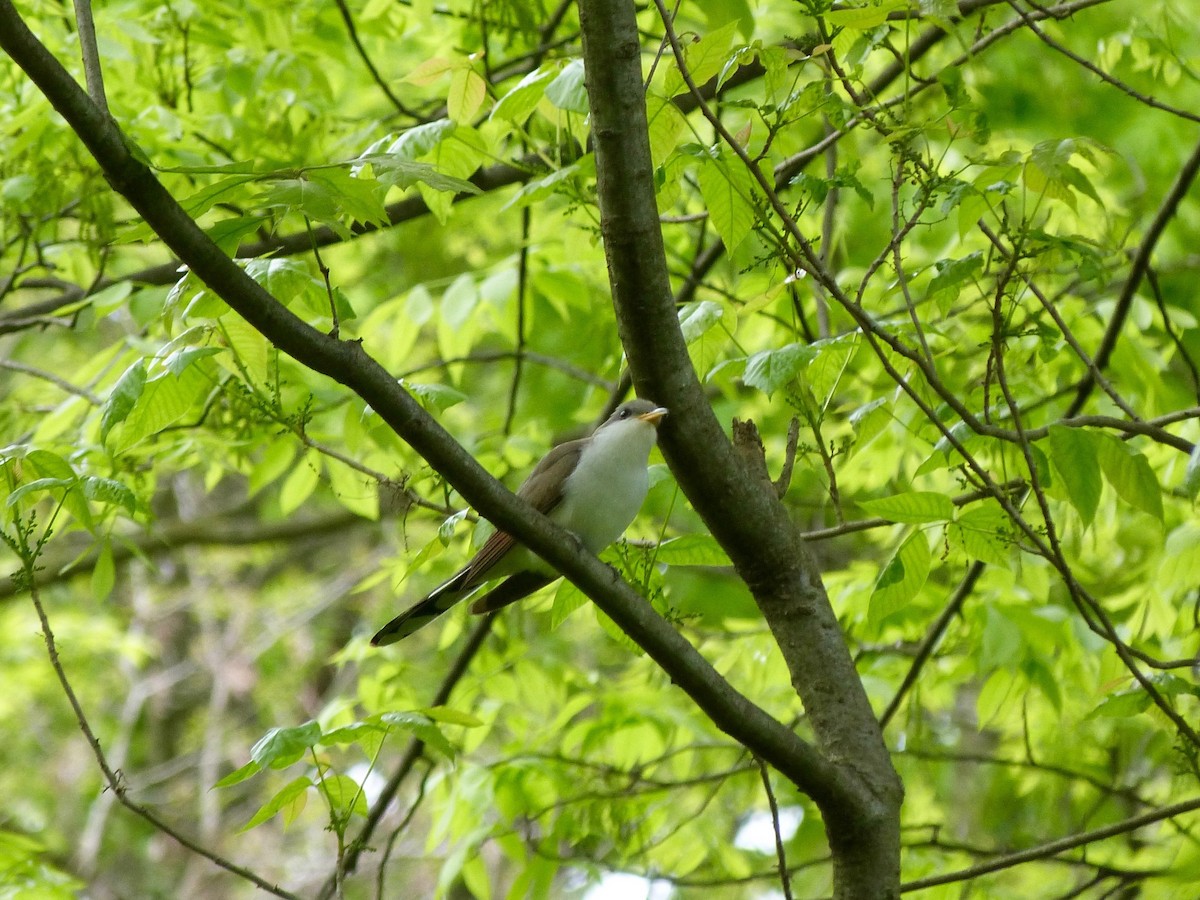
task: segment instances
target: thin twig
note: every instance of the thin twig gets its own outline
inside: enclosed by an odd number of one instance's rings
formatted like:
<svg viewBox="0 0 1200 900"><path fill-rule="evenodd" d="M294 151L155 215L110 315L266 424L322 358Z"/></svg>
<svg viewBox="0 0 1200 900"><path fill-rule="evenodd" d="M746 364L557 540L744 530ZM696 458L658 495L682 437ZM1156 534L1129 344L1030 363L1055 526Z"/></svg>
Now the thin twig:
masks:
<svg viewBox="0 0 1200 900"><path fill-rule="evenodd" d="M918 679L925 665L928 661L951 623L961 612L963 605L974 589L976 583L986 568L986 564L976 560L970 567L943 610L929 629L918 648L915 656L898 689L879 719L881 729L886 727L899 709L904 699Z"/></svg>
<svg viewBox="0 0 1200 900"><path fill-rule="evenodd" d="M800 425L798 417L793 416L789 424L784 461L779 475L774 484L776 496L782 499L790 485L792 477L798 444Z"/></svg>
<svg viewBox="0 0 1200 900"><path fill-rule="evenodd" d="M76 386L54 374L13 360L0 359L0 368L24 374L50 382L66 392L84 398L90 405L100 405L103 401L94 394L84 388Z"/></svg>
<svg viewBox="0 0 1200 900"><path fill-rule="evenodd" d="M529 289L529 270L531 219L531 207L527 204L522 208L521 219L521 247L518 258L518 281L516 289L516 345L513 356L514 364L512 379L510 385L507 410L503 430L504 435L510 434L515 417L526 350L526 306Z"/></svg>
<svg viewBox="0 0 1200 900"><path fill-rule="evenodd" d="M170 837L189 850L209 860L218 866L254 884L260 889L287 900L299 900L298 896L270 883L250 870L235 864L186 836L146 807L130 799L122 774L112 769L62 665L56 641L34 576L36 569L36 556L25 543L20 542L23 572L39 620L51 665L73 711L77 722L97 762L108 788L123 806L147 822L156 830Z"/></svg>
<svg viewBox="0 0 1200 900"><path fill-rule="evenodd" d="M1056 41L1039 28L1029 13L1013 0L1007 0L1008 4L1021 19L1028 30L1049 47L1087 70L1108 84L1116 88L1138 102L1153 108L1190 121L1200 123L1200 114L1166 104L1149 95L1139 92L1131 86L1113 76L1099 66Z"/></svg>
<svg viewBox="0 0 1200 900"><path fill-rule="evenodd" d="M915 880L901 885L901 891L907 893L941 885L973 880L983 875L1056 856L1065 851L1131 832L1151 824L1200 809L1200 796L1100 828L1077 834L1011 854L962 870Z"/></svg>
<svg viewBox="0 0 1200 900"><path fill-rule="evenodd" d="M771 813L779 876L783 895L786 900L792 900L792 893L785 849L781 832L778 805L770 781L770 776L768 768L762 760L756 760Z"/></svg>
<svg viewBox="0 0 1200 900"><path fill-rule="evenodd" d="M1136 252L1128 275L1109 320L1108 326L1093 359L1096 369L1104 370L1115 348L1138 287L1148 268L1152 254L1167 226L1200 170L1200 143L1199 142L1181 168L1149 226ZM1095 385L1094 378L1084 378L1066 414L1067 418L1078 414L1090 395Z"/></svg>
<svg viewBox="0 0 1200 900"><path fill-rule="evenodd" d="M424 741L414 737L405 750L395 771L384 786L359 833L349 845L339 868L344 875L354 872L362 854L392 801L424 751ZM494 613L486 616L477 623L448 671L432 701L431 706L440 706L447 703L453 691L465 675L490 632L495 617ZM336 872L328 878L317 896L323 900L333 896L338 880Z"/></svg>
<svg viewBox="0 0 1200 900"><path fill-rule="evenodd" d="M416 119L421 117L407 108L391 90L386 80L381 76L360 40L352 15L344 0L334 0L337 6L347 29L351 41L373 80L401 115Z"/></svg>

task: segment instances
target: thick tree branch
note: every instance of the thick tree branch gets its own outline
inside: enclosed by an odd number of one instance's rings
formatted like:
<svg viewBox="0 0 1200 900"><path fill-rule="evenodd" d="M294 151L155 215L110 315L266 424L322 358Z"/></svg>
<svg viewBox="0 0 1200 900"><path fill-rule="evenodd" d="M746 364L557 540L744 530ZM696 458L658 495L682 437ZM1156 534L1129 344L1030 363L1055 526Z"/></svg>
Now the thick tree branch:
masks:
<svg viewBox="0 0 1200 900"><path fill-rule="evenodd" d="M147 168L132 153L117 125L105 117L29 30L9 0L0 0L0 45L32 79L78 135L102 167L108 179L164 241L201 280L281 350L308 367L348 387L369 404L387 424L429 462L481 513L499 528L510 532L578 585L687 692L716 725L796 783L803 784L816 801L829 809L862 807L864 785L849 784L823 756L730 686L680 634L606 565L577 547L579 543L495 480L357 343L340 341L311 328L257 284L210 240Z"/></svg>
<svg viewBox="0 0 1200 900"><path fill-rule="evenodd" d="M753 475L719 426L692 367L673 304L659 222L648 140L635 9L621 0L584 0L580 6L586 76L591 108L602 231L620 333L639 392L671 407L672 415L662 426L663 450L681 487L727 552L756 599L783 652L821 748L832 763L849 805L821 805L835 859L838 896L894 896L898 890L900 782L892 767L876 721L823 588L815 559L798 535L771 484ZM801 789L811 792L811 783L797 782Z"/></svg>

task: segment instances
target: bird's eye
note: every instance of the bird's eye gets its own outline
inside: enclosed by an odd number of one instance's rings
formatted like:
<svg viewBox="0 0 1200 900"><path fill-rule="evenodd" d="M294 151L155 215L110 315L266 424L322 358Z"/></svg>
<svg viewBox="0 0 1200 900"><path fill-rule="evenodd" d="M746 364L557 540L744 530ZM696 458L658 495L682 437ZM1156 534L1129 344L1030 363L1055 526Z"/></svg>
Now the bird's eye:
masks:
<svg viewBox="0 0 1200 900"><path fill-rule="evenodd" d="M630 414L630 409L624 409L620 411L619 417L623 419L628 418Z"/></svg>

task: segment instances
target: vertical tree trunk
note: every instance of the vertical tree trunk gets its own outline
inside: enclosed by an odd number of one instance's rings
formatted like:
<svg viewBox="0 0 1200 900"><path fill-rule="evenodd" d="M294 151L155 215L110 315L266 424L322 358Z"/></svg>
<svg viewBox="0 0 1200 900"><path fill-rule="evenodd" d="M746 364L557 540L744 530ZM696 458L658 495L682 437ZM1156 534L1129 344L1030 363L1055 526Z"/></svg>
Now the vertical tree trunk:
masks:
<svg viewBox="0 0 1200 900"><path fill-rule="evenodd" d="M834 858L835 895L840 898L890 898L899 896L899 819L903 790L821 581L817 565L767 481L746 466L715 420L692 368L672 300L658 218L647 131L640 49L634 5L628 0L581 0L580 7L603 237L621 336L639 392L673 409L662 429L664 451L680 484L750 588L787 661L794 686L802 698L820 749L845 781L842 787L855 801L821 806Z"/></svg>

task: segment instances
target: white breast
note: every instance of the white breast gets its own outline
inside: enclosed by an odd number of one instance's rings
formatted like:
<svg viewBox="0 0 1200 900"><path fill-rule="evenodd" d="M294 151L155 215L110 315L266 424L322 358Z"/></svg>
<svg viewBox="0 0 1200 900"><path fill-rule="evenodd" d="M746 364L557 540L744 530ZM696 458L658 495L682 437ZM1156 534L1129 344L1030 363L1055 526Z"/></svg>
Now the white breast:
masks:
<svg viewBox="0 0 1200 900"><path fill-rule="evenodd" d="M599 430L581 456L578 466L567 479L563 500L550 516L565 528L575 533L591 552L598 553L621 536L637 514L648 491L647 459L657 437L654 426L637 419L613 423Z"/></svg>

